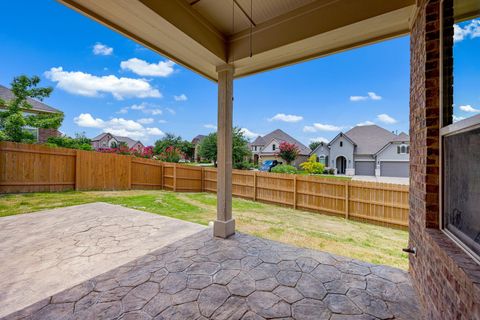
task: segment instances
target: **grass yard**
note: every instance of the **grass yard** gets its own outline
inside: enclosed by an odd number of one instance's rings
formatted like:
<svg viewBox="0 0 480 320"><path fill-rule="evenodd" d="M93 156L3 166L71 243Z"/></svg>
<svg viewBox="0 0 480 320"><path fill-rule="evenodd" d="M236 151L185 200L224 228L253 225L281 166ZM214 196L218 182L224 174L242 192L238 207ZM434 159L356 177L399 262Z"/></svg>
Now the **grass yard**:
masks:
<svg viewBox="0 0 480 320"><path fill-rule="evenodd" d="M408 268L407 255L400 250L408 245L408 232L369 224L351 221L335 217L234 198L233 203L233 208L238 230L245 233L302 247L325 251L366 261L377 264L385 264L404 269ZM216 198L214 194L201 193L177 193L161 191L142 191L76 192L72 192L5 195L0 196L0 217L33 212L41 210L101 201L206 225L215 219L216 203Z"/></svg>

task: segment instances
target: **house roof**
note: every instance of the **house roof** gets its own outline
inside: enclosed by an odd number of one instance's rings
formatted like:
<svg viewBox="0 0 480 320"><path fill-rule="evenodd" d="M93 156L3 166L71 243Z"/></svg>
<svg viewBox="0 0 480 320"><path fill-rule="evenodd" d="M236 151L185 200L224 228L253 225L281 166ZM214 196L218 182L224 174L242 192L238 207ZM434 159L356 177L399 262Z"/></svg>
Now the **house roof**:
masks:
<svg viewBox="0 0 480 320"><path fill-rule="evenodd" d="M392 141L397 138L397 135L387 130L376 125L370 125L366 126L357 126L351 129L344 134L354 141L357 147L356 154L375 154L388 143Z"/></svg>
<svg viewBox="0 0 480 320"><path fill-rule="evenodd" d="M251 145L256 146L254 145L258 146L262 146L266 144L266 142L262 136L258 136L251 144Z"/></svg>
<svg viewBox="0 0 480 320"><path fill-rule="evenodd" d="M270 144L272 140L275 140L280 142L285 141L289 143L294 144L298 147L300 152L299 154L302 155L309 155L311 151L308 147L304 145L300 142L286 133L280 129L277 129L262 137L259 137L251 144L254 145L256 140L257 142L258 138L262 138L265 143L261 145L266 145Z"/></svg>
<svg viewBox="0 0 480 320"><path fill-rule="evenodd" d="M193 144L197 144L201 142L201 141L207 136L203 135L200 134L196 136L192 139L191 143Z"/></svg>
<svg viewBox="0 0 480 320"><path fill-rule="evenodd" d="M131 148L137 143L143 144L141 141L132 139L128 137L114 135L107 132L96 136L97 137L92 138L91 141L96 141L100 140L109 134L119 142L125 142L129 148Z"/></svg>
<svg viewBox="0 0 480 320"><path fill-rule="evenodd" d="M395 138L391 140L394 142L398 142L409 141L410 139L409 135L405 134L407 133L401 132L401 133L397 135L398 136L394 137Z"/></svg>
<svg viewBox="0 0 480 320"><path fill-rule="evenodd" d="M32 109L29 109L29 110L40 113L61 113L63 112L46 104L40 101L31 98L27 98L28 103L32 104ZM8 88L4 86L0 85L0 98L6 101L12 100L15 97L12 91Z"/></svg>

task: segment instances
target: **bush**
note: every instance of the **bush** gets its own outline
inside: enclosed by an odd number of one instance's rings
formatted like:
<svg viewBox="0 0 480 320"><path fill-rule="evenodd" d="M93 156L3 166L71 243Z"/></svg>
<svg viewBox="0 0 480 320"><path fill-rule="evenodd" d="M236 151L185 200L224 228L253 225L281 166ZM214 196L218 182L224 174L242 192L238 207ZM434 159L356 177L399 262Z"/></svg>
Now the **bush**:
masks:
<svg viewBox="0 0 480 320"><path fill-rule="evenodd" d="M316 154L312 154L307 161L299 165L304 169L304 170L310 174L322 174L324 171L324 166L323 164L316 161Z"/></svg>
<svg viewBox="0 0 480 320"><path fill-rule="evenodd" d="M256 168L256 166L254 164L250 162L245 161L243 162L236 163L233 165L234 169L245 170L250 170Z"/></svg>
<svg viewBox="0 0 480 320"><path fill-rule="evenodd" d="M335 169L333 168L326 168L328 169L324 169L323 174L325 174L334 175L335 173Z"/></svg>
<svg viewBox="0 0 480 320"><path fill-rule="evenodd" d="M162 152L158 155L158 159L165 162L171 162L178 163L180 159L181 159L183 155L180 149L176 147L172 146L169 146Z"/></svg>
<svg viewBox="0 0 480 320"><path fill-rule="evenodd" d="M289 164L296 159L299 153L299 149L298 148L295 144L291 144L285 141L284 141L280 143L279 147L279 151L277 155L287 162L287 164Z"/></svg>
<svg viewBox="0 0 480 320"><path fill-rule="evenodd" d="M75 149L85 150L90 151L94 149L91 146L91 140L87 138L82 134L76 134L75 139L67 136L53 137L49 137L46 144L51 147L61 147Z"/></svg>
<svg viewBox="0 0 480 320"><path fill-rule="evenodd" d="M293 166L285 164L281 164L283 165L278 165L272 168L270 172L277 173L293 174L297 173L297 169Z"/></svg>

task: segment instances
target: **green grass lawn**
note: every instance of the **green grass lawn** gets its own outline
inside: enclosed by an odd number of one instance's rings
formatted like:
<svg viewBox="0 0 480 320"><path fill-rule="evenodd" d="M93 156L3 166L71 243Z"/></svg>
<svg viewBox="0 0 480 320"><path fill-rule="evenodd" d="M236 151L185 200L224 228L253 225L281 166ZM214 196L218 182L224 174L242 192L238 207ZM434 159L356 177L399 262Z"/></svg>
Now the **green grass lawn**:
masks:
<svg viewBox="0 0 480 320"><path fill-rule="evenodd" d="M233 209L238 231L256 236L291 244L297 246L325 251L378 264L385 264L404 269L408 269L408 262L407 255L400 250L408 244L408 232L364 223L356 222L321 214L302 211L235 198L233 198ZM77 192L71 192L0 195L0 217L33 212L53 208L101 201L206 225L215 219L216 203L216 195L204 193L176 193L161 191L143 191Z"/></svg>

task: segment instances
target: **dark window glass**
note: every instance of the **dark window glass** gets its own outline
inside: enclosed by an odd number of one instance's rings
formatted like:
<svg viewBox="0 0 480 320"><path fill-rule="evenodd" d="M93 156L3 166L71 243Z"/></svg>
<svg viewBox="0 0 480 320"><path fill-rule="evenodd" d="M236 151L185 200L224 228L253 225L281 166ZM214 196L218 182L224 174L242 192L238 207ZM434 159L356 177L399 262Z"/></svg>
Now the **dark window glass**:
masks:
<svg viewBox="0 0 480 320"><path fill-rule="evenodd" d="M480 168L479 164L480 158L480 128L477 129L444 137L444 189L443 193L444 207L444 226L462 241L466 245L476 253L480 255Z"/></svg>
<svg viewBox="0 0 480 320"><path fill-rule="evenodd" d="M343 147L343 141L340 141L340 147Z"/></svg>

